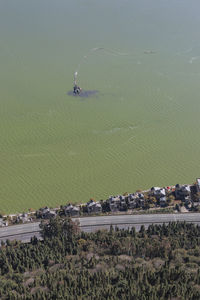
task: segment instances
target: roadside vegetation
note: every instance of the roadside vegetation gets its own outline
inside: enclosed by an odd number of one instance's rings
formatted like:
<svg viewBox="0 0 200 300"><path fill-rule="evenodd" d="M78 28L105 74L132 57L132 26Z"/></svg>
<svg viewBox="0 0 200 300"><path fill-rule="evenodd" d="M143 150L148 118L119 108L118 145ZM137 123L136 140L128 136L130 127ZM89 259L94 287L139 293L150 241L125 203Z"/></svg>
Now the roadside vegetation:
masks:
<svg viewBox="0 0 200 300"><path fill-rule="evenodd" d="M0 247L0 299L42 299L90 300L94 299L99 300L106 299L111 300L122 299L154 300L171 299L182 300L180 299L195 300L200 299L200 227L193 224L181 223L171 223L167 225L151 225L146 231L143 225L138 233L132 228L128 230L121 230L111 227L109 231L98 231L94 233L88 233L80 232L78 225L67 219L57 217L49 222L41 224L44 241L39 241L33 237L30 244L8 241Z"/></svg>

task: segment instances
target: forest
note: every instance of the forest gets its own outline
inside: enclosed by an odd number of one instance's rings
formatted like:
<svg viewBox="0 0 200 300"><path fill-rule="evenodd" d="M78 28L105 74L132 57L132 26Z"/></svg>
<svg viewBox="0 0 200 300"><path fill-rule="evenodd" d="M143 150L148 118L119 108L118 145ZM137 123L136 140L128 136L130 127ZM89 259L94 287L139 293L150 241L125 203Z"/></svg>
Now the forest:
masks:
<svg viewBox="0 0 200 300"><path fill-rule="evenodd" d="M43 242L33 237L28 245L15 241L7 241L1 244L0 253L0 299L10 299L43 300L47 299L88 300L94 299L99 300L105 299L112 300L120 299L153 300L157 299L178 300L184 299L200 300L200 226L193 224L176 222L160 225L151 225L146 231L143 225L138 233L134 227L127 230L120 230L111 226L109 231L99 231L92 233L80 232L78 225L69 218L56 217L47 223L41 223Z"/></svg>

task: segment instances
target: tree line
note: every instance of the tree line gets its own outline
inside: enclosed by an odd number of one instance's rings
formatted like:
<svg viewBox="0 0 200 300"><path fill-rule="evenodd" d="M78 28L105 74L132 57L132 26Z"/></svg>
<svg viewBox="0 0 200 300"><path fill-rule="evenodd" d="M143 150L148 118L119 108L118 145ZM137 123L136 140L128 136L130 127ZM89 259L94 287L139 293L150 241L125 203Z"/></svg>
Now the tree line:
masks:
<svg viewBox="0 0 200 300"><path fill-rule="evenodd" d="M164 299L187 299L195 300L200 299L200 226L183 222L174 222L167 225L151 225L146 231L143 225L138 233L134 227L126 230L111 227L109 231L99 231L92 233L79 232L79 226L70 220L57 217L47 224L43 223L41 227L44 240L39 242L34 236L29 244L23 244L19 242L10 242L2 243L0 250L0 299L42 299L49 299L90 300L94 299L98 300L135 299L149 300Z"/></svg>

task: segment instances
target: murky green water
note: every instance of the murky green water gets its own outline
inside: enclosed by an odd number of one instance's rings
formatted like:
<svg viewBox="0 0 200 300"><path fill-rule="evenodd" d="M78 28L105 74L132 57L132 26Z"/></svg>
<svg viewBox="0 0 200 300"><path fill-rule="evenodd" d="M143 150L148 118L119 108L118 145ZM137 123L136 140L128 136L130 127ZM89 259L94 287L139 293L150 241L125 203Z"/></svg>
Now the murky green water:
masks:
<svg viewBox="0 0 200 300"><path fill-rule="evenodd" d="M198 0L167 1L163 0L83 0L62 0L6 1L0 0L0 7L0 203L2 212L17 212L46 205L54 206L68 202L85 202L91 197L98 199L105 198L111 194L136 191L136 189L180 183L192 183L200 174L199 158L200 148L199 130L200 122L199 82L200 78L200 21L199 14L200 4ZM67 96L67 92L72 89L73 72L82 60L79 72L79 83L85 89L99 90L98 97L84 99ZM118 51L109 54L104 50L89 52L94 47L101 47ZM83 57L89 53L87 60Z"/></svg>

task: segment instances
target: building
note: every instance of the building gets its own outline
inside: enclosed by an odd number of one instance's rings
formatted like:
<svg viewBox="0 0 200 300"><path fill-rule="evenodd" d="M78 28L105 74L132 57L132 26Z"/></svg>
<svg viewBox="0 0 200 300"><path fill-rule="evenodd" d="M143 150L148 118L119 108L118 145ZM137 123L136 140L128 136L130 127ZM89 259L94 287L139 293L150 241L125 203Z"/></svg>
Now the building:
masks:
<svg viewBox="0 0 200 300"><path fill-rule="evenodd" d="M137 202L137 196L136 198L135 194L129 194L128 197L128 203L129 209L135 209L136 208L138 203Z"/></svg>
<svg viewBox="0 0 200 300"><path fill-rule="evenodd" d="M197 185L197 192L200 192L200 178L198 178L196 179Z"/></svg>
<svg viewBox="0 0 200 300"><path fill-rule="evenodd" d="M167 201L166 196L164 196L160 198L159 203L160 201L160 206L163 207L165 207L167 205Z"/></svg>
<svg viewBox="0 0 200 300"><path fill-rule="evenodd" d="M120 201L119 196L115 196L114 198L114 196L110 196L108 200L109 202L110 211L112 212L116 212L119 211L120 205Z"/></svg>
<svg viewBox="0 0 200 300"><path fill-rule="evenodd" d="M145 194L139 193L132 193L134 194L129 194L128 197L128 205L129 209L139 208L144 207L145 202L144 195Z"/></svg>
<svg viewBox="0 0 200 300"><path fill-rule="evenodd" d="M119 199L120 203L119 204L119 210L122 211L126 211L128 207L127 204L125 196L121 196L120 194Z"/></svg>
<svg viewBox="0 0 200 300"><path fill-rule="evenodd" d="M56 213L54 210L51 210L47 207L43 207L45 208L41 208L39 211L39 216L42 218L47 219L56 217L57 214Z"/></svg>
<svg viewBox="0 0 200 300"><path fill-rule="evenodd" d="M102 207L100 203L98 202L96 202L91 199L87 204L87 212L90 213L100 213L102 211Z"/></svg>
<svg viewBox="0 0 200 300"><path fill-rule="evenodd" d="M191 194L190 185L181 185L177 184L175 187L175 195L176 199L184 201L189 200L191 198Z"/></svg>
<svg viewBox="0 0 200 300"><path fill-rule="evenodd" d="M70 216L74 217L75 216L79 216L80 210L81 209L77 206L74 206L70 204L66 205L68 206L64 206L64 209L63 207L66 216Z"/></svg>
<svg viewBox="0 0 200 300"><path fill-rule="evenodd" d="M28 215L27 213L22 213L24 214L20 214L18 215L16 220L18 221L16 222L22 222L23 224L26 223L33 221L32 220Z"/></svg>
<svg viewBox="0 0 200 300"><path fill-rule="evenodd" d="M8 222L4 220L2 219L4 218L0 218L0 227L7 227L8 226Z"/></svg>
<svg viewBox="0 0 200 300"><path fill-rule="evenodd" d="M152 187L151 190L152 195L158 200L161 198L166 196L166 192L165 188L156 187Z"/></svg>

